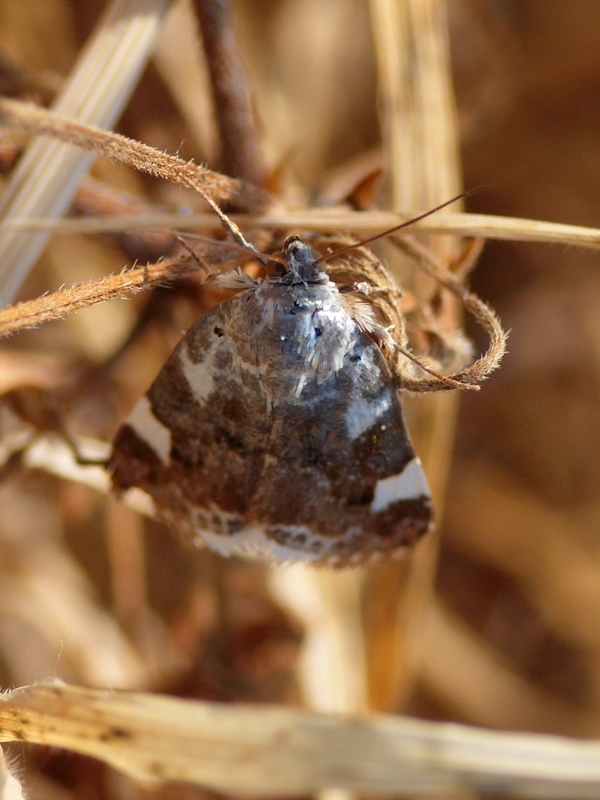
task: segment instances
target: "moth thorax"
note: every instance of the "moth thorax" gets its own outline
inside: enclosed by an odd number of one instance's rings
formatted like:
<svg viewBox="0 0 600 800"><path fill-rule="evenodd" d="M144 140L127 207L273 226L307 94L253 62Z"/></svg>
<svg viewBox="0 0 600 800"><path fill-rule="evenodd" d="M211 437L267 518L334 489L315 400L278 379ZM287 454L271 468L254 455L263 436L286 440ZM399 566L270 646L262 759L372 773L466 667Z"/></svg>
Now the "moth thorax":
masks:
<svg viewBox="0 0 600 800"><path fill-rule="evenodd" d="M327 283L328 277L317 262L320 256L314 253L310 247L299 236L295 235L287 238L284 244L283 250L285 261L291 275L301 283Z"/></svg>

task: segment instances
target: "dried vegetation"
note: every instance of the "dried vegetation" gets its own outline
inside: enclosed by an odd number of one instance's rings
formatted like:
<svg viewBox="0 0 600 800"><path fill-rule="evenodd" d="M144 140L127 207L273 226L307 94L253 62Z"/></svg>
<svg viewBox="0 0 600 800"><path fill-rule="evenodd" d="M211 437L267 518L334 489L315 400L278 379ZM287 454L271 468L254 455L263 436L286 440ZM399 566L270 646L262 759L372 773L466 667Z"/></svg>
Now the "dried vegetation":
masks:
<svg viewBox="0 0 600 800"><path fill-rule="evenodd" d="M81 0L4 1L0 17L0 90L9 98L32 101L155 147L215 171L182 166L178 186L100 158L86 178L90 155L49 138L30 139L13 127L2 127L3 227L0 233L0 291L5 302L25 301L1 314L0 330L14 332L0 350L1 444L5 452L0 489L0 685L26 687L5 696L0 705L0 739L64 747L5 746L31 798L205 797L217 791L281 796L307 794L334 786L356 792L467 798L511 795L591 799L600 795L600 744L577 741L600 735L600 488L598 200L600 182L596 108L600 11L592 3L510 2L411 0L233 3L235 36L207 1L113 0L105 5ZM335 574L292 568L277 569L191 550L154 522L107 495L103 471L74 464L69 441L93 459L154 376L184 328L223 295L204 281L207 272L237 263L208 241L185 240L202 254L195 262L174 231L221 235L213 212L182 184L195 186L224 206L256 245L267 247L285 230L377 232L469 188L466 214L446 211L421 221L418 242L434 260L451 267L461 252L461 236L490 238L469 284L496 307L511 335L505 367L480 392L408 398L407 415L436 498L440 530L399 563ZM462 323L460 303L417 270L405 252L383 244L381 252L402 284L407 315L428 303L435 313L411 344L444 343ZM18 783L1 766L1 799L19 796ZM374 714L407 712L431 723ZM9 124L11 102L0 101L0 116ZM244 63L254 117L240 76ZM449 720L479 727L447 727L436 723ZM477 351L487 345L473 328Z"/></svg>

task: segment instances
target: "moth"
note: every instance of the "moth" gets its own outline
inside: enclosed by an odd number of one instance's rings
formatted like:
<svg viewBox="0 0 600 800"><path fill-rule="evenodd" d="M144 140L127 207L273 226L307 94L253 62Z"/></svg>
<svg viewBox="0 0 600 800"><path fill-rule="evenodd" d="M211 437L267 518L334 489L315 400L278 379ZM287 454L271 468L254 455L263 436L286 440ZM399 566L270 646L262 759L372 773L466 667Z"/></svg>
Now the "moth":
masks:
<svg viewBox="0 0 600 800"><path fill-rule="evenodd" d="M136 405L115 436L109 468L117 492L138 486L151 496L158 515L181 533L224 555L247 553L280 563L295 561L337 567L361 565L398 555L433 528L433 512L430 489L404 423L396 377L380 343L387 334L374 319L367 303L352 306L324 269L324 260L301 238L293 235L284 242L281 272L256 280L240 272L230 273L222 283L240 292L203 315L185 334L144 397Z"/></svg>

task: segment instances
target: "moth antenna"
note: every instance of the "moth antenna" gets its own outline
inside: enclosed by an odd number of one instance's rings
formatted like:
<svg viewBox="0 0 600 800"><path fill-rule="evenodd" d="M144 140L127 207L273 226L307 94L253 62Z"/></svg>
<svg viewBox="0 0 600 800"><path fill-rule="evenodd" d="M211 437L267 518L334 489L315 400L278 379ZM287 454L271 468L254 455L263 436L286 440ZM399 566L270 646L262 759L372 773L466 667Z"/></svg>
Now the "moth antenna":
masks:
<svg viewBox="0 0 600 800"><path fill-rule="evenodd" d="M403 355L417 365L421 369L432 376L449 389L458 389L479 391L480 387L474 383L456 379L450 376L445 376L439 373L427 365L408 349L398 344L392 340L393 347L399 353ZM406 387L410 390L410 385Z"/></svg>
<svg viewBox="0 0 600 800"><path fill-rule="evenodd" d="M459 381L462 389L467 384L479 383L498 367L505 352L508 335L494 311L476 295L465 287L459 280L432 257L428 250L412 239L402 239L393 236L393 243L413 258L421 269L460 299L466 309L485 330L489 338L489 346L485 353L468 367L448 378ZM436 384L424 380L415 385L414 391L436 391ZM467 250L467 261L470 254Z"/></svg>
<svg viewBox="0 0 600 800"><path fill-rule="evenodd" d="M266 268L266 263L270 261L278 263L285 266L285 261L282 257L272 254L264 253L260 251L252 245L251 245L249 254L249 248L243 244L217 240L199 234L189 233L185 232L186 239L193 239L214 246L226 248L244 255L250 255L257 260ZM182 235L177 234L177 239L185 246L189 249L189 245L185 245L182 239Z"/></svg>
<svg viewBox="0 0 600 800"><path fill-rule="evenodd" d="M193 188L200 194L205 201L219 218L224 228L232 237L239 246L252 253L255 258L265 266L264 259L264 254L262 254L255 248L253 244L246 240L239 228L227 215L205 190L196 184Z"/></svg>
<svg viewBox="0 0 600 800"><path fill-rule="evenodd" d="M354 249L371 243L396 232L434 214L434 213L471 194L471 190L468 190L421 214L407 221L368 238L346 246L341 248L330 254L323 256L316 261L315 265L328 261Z"/></svg>
<svg viewBox="0 0 600 800"><path fill-rule="evenodd" d="M213 270L209 263L198 255L189 245L182 235L176 233L175 237L179 244L184 248L199 267L204 269L210 277L213 275Z"/></svg>

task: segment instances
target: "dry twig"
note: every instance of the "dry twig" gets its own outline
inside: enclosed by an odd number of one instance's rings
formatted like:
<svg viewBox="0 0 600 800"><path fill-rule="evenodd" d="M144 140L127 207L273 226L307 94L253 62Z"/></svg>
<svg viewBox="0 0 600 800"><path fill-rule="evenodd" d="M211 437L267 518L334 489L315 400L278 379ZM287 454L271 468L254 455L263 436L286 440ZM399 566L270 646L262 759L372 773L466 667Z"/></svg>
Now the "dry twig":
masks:
<svg viewBox="0 0 600 800"><path fill-rule="evenodd" d="M198 265L189 258L175 258L142 267L137 267L97 281L93 281L14 305L0 310L0 337L9 335L24 329L34 327L51 320L62 318L68 314L108 300L125 297L131 293L175 279L196 270Z"/></svg>

